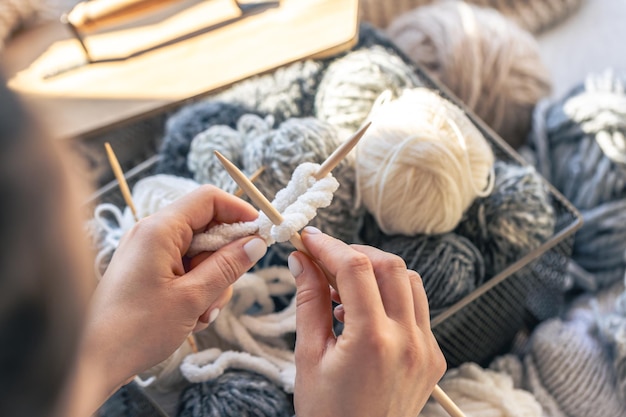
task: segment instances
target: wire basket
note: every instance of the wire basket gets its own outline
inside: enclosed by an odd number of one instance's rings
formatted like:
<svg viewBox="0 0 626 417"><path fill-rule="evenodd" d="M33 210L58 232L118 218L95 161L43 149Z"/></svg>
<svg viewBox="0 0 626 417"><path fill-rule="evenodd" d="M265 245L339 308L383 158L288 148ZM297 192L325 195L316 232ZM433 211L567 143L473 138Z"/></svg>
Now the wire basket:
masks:
<svg viewBox="0 0 626 417"><path fill-rule="evenodd" d="M568 260L572 252L575 231L582 225L582 215L550 184L544 180L551 197L551 202L557 218L554 234L540 246L508 266L472 292L433 318L431 322L433 331L451 368L469 361L485 365L495 356L507 350L521 329L532 329L538 322L558 314L563 301L562 284L567 278L566 272ZM413 63L392 44L383 37L376 42L390 49L416 69L416 73L425 84L464 110L467 115L484 135L491 145L497 158L506 162L526 165L522 158L505 142L446 88L438 83L421 68ZM121 207L125 205L116 182L112 181L97 192L89 201L90 206L98 202L110 202ZM150 175L158 160L158 156L153 156L128 172L126 176L130 186L143 177Z"/></svg>

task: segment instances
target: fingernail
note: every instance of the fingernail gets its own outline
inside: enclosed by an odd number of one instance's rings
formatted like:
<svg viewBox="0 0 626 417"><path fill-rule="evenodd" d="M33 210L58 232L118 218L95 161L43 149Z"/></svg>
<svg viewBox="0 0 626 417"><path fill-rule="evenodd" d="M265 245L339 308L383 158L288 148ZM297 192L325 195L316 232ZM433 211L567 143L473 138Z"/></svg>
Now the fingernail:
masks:
<svg viewBox="0 0 626 417"><path fill-rule="evenodd" d="M306 226L303 230L308 233L311 234L320 234L321 232L319 229L313 226Z"/></svg>
<svg viewBox="0 0 626 417"><path fill-rule="evenodd" d="M255 238L244 244L243 248L247 255L249 259L252 263L255 263L261 259L265 255L267 251L267 247L266 243L263 239L259 238Z"/></svg>
<svg viewBox="0 0 626 417"><path fill-rule="evenodd" d="M293 253L289 255L288 260L288 267L292 275L295 277L299 276L303 271L303 267L299 260L295 257Z"/></svg>
<svg viewBox="0 0 626 417"><path fill-rule="evenodd" d="M220 308L216 308L212 310L209 315L209 319L208 323L210 324L214 322L217 318L220 312Z"/></svg>

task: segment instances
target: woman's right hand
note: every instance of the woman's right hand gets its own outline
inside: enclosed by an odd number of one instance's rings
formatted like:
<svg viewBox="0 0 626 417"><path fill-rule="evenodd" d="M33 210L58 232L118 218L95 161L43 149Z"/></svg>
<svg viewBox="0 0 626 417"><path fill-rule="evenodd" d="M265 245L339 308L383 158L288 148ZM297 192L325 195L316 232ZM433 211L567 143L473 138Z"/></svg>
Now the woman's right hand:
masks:
<svg viewBox="0 0 626 417"><path fill-rule="evenodd" d="M295 252L289 257L289 267L296 278L297 292L297 321L295 406L297 417L322 416L360 417L367 416L414 417L418 415L446 368L445 360L431 330L427 298L419 275L414 271L408 270L403 260L397 256L367 246L349 245L309 227L302 234L303 241L313 258L335 276L342 304L335 310L335 315L344 322L344 331L336 338L332 328L331 293L328 282L320 267L303 253Z"/></svg>

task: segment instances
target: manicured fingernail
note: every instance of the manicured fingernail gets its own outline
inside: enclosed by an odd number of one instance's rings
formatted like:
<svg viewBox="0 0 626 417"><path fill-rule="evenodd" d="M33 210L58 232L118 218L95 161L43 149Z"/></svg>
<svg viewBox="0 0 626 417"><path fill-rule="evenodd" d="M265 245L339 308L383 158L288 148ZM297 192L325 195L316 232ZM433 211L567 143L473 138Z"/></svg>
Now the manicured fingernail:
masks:
<svg viewBox="0 0 626 417"><path fill-rule="evenodd" d="M209 324L214 322L217 318L220 312L220 308L216 308L212 310L209 315L209 320L208 322Z"/></svg>
<svg viewBox="0 0 626 417"><path fill-rule="evenodd" d="M319 229L313 226L307 226L303 229L306 233L313 234L320 234L321 232Z"/></svg>
<svg viewBox="0 0 626 417"><path fill-rule="evenodd" d="M303 271L303 267L299 260L292 253L288 258L288 267L292 275L295 277L299 276Z"/></svg>
<svg viewBox="0 0 626 417"><path fill-rule="evenodd" d="M243 248L247 255L249 259L252 263L256 263L258 261L266 254L267 250L267 244L263 239L259 238L255 238L244 244Z"/></svg>

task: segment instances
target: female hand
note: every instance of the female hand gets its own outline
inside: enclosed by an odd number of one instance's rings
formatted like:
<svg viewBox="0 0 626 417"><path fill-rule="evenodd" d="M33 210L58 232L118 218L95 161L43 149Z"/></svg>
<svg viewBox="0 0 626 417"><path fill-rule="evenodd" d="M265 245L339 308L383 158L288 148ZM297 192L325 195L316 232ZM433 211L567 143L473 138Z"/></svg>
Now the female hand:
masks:
<svg viewBox="0 0 626 417"><path fill-rule="evenodd" d="M140 221L123 238L106 272L95 291L88 319L83 350L93 363L99 363L105 366L101 375L107 375L111 391L136 374L153 366L170 356L193 330L208 326L209 317L228 301L230 286L266 253L266 244L261 238L252 236L237 240L213 253L199 255L186 265L183 258L195 233L205 230L209 224L217 222L227 223L254 220L259 212L242 200L211 186L203 186L160 211Z"/></svg>
<svg viewBox="0 0 626 417"><path fill-rule="evenodd" d="M344 320L344 328L340 337L335 337L332 329L331 294L328 283L320 268L306 255L295 251L289 258L289 267L296 278L297 292L296 380L294 398L297 417L320 416L408 416L415 417L423 407L435 385L444 374L446 367L445 360L431 331L427 299L419 274L409 271L401 258L367 246L347 245L308 226L302 234L304 244L314 259L335 276L342 304L335 314Z"/></svg>

